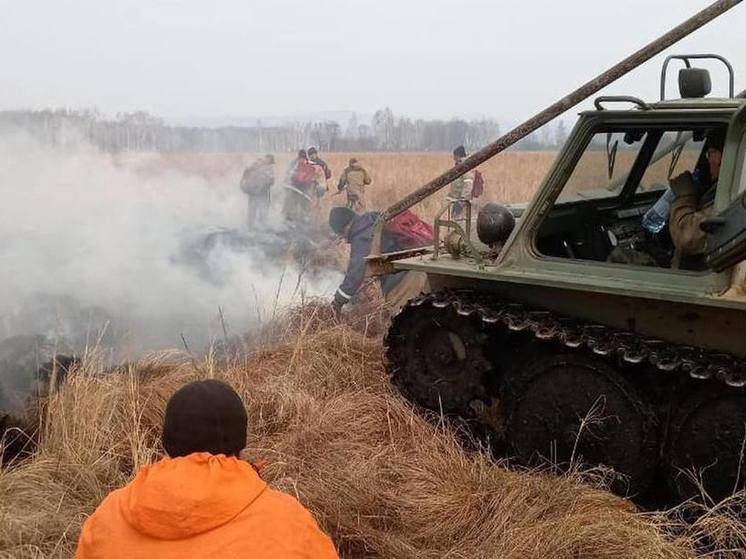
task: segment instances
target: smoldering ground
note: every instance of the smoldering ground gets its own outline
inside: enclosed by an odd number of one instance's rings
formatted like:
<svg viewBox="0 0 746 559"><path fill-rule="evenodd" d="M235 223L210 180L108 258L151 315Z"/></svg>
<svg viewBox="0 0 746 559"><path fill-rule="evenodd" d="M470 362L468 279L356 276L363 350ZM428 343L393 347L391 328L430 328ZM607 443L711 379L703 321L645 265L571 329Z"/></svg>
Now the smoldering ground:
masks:
<svg viewBox="0 0 746 559"><path fill-rule="evenodd" d="M211 278L178 258L186 246L214 227L237 228L244 227L246 200L237 187L241 169L212 177L158 165L159 155L147 154L123 158L100 152L76 138L63 148L43 146L21 130L0 132L0 341L31 334L60 350L78 352L97 343L113 350L112 359L131 359L149 350L183 346L183 340L197 353L228 330L231 335L240 335L270 315L276 306L283 306L302 296L321 295L331 291L340 274L333 271L299 279L299 266L282 258L272 258L259 251L237 251L219 244L212 247L201 269L210 271Z"/></svg>

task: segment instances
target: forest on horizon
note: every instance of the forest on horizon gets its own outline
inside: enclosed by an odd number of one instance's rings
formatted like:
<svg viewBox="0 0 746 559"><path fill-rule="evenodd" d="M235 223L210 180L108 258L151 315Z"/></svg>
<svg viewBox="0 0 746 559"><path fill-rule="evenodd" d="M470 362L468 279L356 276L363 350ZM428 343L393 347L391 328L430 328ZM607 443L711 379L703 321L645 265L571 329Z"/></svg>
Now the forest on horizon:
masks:
<svg viewBox="0 0 746 559"><path fill-rule="evenodd" d="M395 115L389 107L376 112L369 123L359 123L354 112L346 124L333 120L293 122L277 125L202 127L168 124L161 118L143 111L119 113L114 117L108 117L96 110L62 109L0 111L0 132L16 129L24 130L44 145L62 149L76 145L83 139L105 152L287 152L314 145L324 152L436 152L451 151L455 146L462 145L472 152L497 138L502 131L500 123L493 119L468 120L455 118L447 120L417 119ZM569 134L565 122L560 120L547 125L517 144L513 149L534 150L555 149L563 144Z"/></svg>

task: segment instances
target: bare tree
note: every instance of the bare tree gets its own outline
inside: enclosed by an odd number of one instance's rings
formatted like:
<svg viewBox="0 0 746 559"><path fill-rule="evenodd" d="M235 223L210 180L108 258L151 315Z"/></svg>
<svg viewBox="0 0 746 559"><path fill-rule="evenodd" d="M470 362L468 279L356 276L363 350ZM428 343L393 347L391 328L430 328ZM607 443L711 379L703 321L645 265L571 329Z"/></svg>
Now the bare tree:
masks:
<svg viewBox="0 0 746 559"><path fill-rule="evenodd" d="M106 152L135 151L191 151L274 152L293 151L313 144L325 151L449 151L461 143L471 152L495 139L500 134L500 126L496 121L488 119L469 121L459 119L431 120L398 117L387 107L375 112L370 124L359 122L357 115L351 115L344 131L339 123L331 120L320 122L297 122L267 127L260 120L252 127L233 126L216 128L203 128L167 125L162 119L143 111L117 114L114 119L107 118L95 109L75 111L66 108L37 111L0 111L0 131L12 127L25 129L42 143L64 150L82 138ZM554 149L566 140L568 133L565 121L559 121L555 127L548 127L522 141L518 149Z"/></svg>

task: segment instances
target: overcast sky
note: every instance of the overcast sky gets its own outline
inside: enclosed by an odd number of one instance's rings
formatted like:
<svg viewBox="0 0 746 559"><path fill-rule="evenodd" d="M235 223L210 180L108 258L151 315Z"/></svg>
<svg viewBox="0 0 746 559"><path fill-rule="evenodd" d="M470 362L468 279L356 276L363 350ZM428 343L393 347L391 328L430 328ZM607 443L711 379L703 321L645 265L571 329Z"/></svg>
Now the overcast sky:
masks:
<svg viewBox="0 0 746 559"><path fill-rule="evenodd" d="M709 0L355 0L151 0L129 1L95 0L0 0L0 108L96 107L108 114L143 109L177 121L198 117L289 115L320 111L352 110L368 114L387 104L398 114L433 117L485 115L517 120L530 115L709 4ZM746 57L744 53L745 3L683 41L669 52L714 51L729 57L736 67L736 88L746 88ZM656 96L661 56L610 88L607 92ZM717 88L725 82L719 74L713 76Z"/></svg>

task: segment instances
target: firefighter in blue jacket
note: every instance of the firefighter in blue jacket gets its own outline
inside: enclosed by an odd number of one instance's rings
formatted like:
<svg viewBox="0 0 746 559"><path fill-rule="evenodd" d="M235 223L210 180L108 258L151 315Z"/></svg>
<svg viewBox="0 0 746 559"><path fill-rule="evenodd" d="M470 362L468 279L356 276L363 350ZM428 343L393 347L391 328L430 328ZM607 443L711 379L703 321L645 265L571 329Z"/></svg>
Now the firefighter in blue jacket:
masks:
<svg viewBox="0 0 746 559"><path fill-rule="evenodd" d="M366 257L370 254L375 223L380 215L376 212L369 212L359 215L347 207L335 207L330 211L329 224L332 230L350 245L350 257L345 277L335 293L332 305L337 316L341 311L342 307L352 299L361 287L366 276ZM396 311L410 299L427 289L427 278L423 272L403 271L397 273L381 275L378 279L387 305L392 311ZM384 229L381 241L381 249L383 253L399 251L406 248L398 238Z"/></svg>

